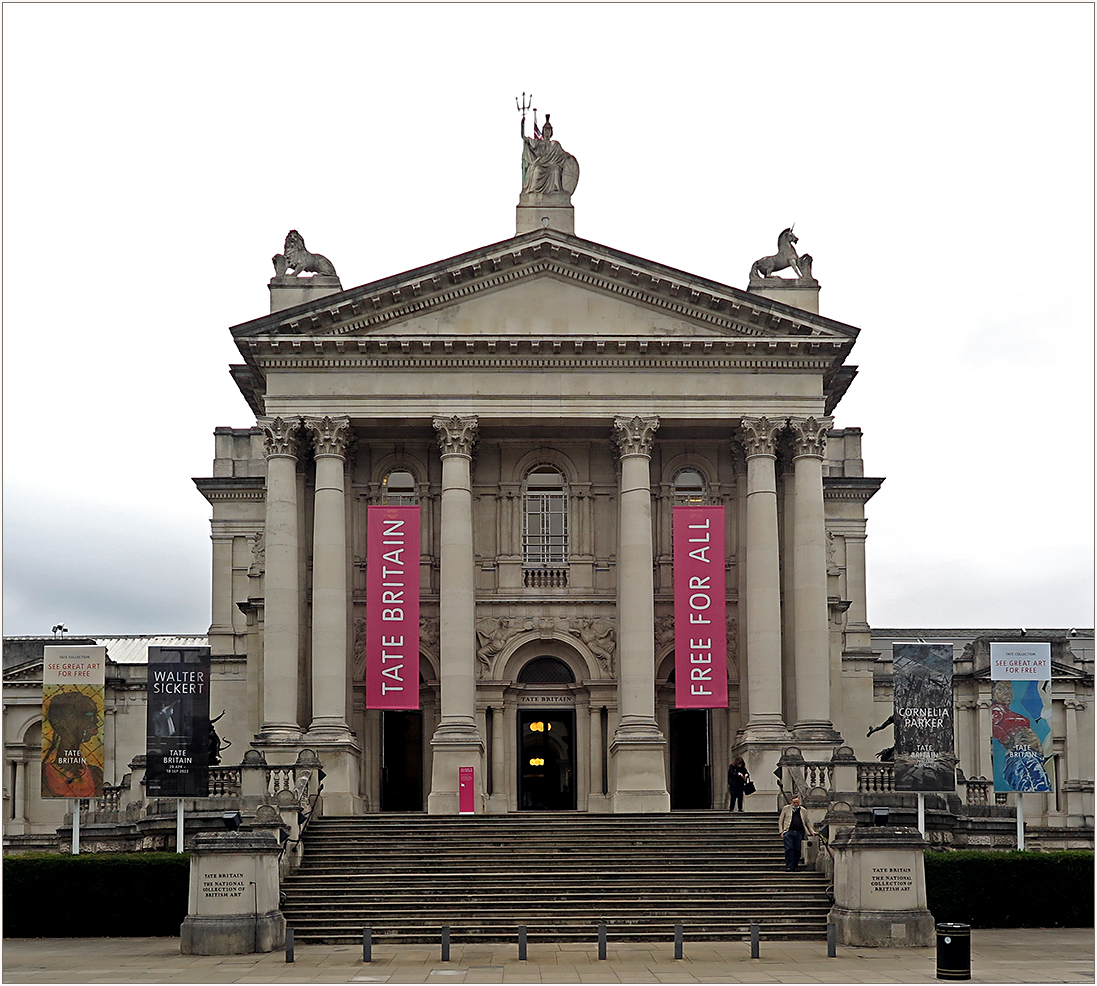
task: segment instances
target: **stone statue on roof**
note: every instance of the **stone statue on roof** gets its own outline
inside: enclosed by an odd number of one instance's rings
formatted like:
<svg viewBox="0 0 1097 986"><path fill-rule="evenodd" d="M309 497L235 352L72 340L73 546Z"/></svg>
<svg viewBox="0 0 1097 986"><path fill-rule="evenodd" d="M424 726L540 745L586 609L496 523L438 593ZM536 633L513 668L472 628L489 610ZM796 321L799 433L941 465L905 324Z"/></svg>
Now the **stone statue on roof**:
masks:
<svg viewBox="0 0 1097 986"><path fill-rule="evenodd" d="M792 268L800 279L812 280L812 257L808 254L798 255L795 244L799 241L793 231L793 226L781 231L778 240L778 252L774 255L763 257L753 263L749 276L752 282L767 278L773 278L777 271Z"/></svg>
<svg viewBox="0 0 1097 986"><path fill-rule="evenodd" d="M563 195L569 197L576 189L579 177L579 166L575 157L562 148L559 142L552 139L553 129L550 120L550 114L546 114L544 128L539 128L534 108L534 132L532 137L525 134L525 106L522 106L521 133L524 144L522 158L522 194Z"/></svg>

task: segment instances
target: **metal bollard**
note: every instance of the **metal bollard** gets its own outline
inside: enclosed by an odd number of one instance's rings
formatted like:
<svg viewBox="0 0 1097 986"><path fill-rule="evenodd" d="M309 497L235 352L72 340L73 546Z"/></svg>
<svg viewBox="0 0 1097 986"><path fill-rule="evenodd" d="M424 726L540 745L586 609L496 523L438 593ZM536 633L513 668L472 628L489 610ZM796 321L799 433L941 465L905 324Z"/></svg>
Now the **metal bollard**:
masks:
<svg viewBox="0 0 1097 986"><path fill-rule="evenodd" d="M443 926L441 930L441 961L446 962L450 961L450 926Z"/></svg>
<svg viewBox="0 0 1097 986"><path fill-rule="evenodd" d="M606 939L606 926L603 924L598 924L598 956L599 960L605 960L607 956Z"/></svg>
<svg viewBox="0 0 1097 986"><path fill-rule="evenodd" d="M677 961L683 958L683 926L677 923L674 927L674 957Z"/></svg>
<svg viewBox="0 0 1097 986"><path fill-rule="evenodd" d="M285 961L288 963L294 963L294 930L287 926L285 934Z"/></svg>
<svg viewBox="0 0 1097 986"><path fill-rule="evenodd" d="M759 958L760 926L758 923L751 923L750 928L751 952L751 958Z"/></svg>
<svg viewBox="0 0 1097 986"><path fill-rule="evenodd" d="M372 960L372 937L371 928L367 927L363 931L362 942L363 956L362 961L369 964Z"/></svg>
<svg viewBox="0 0 1097 986"><path fill-rule="evenodd" d="M519 926L518 931L518 957L519 961L527 961L527 931L526 926Z"/></svg>
<svg viewBox="0 0 1097 986"><path fill-rule="evenodd" d="M828 923L826 927L827 933L827 955L830 959L836 957L836 925L832 923Z"/></svg>

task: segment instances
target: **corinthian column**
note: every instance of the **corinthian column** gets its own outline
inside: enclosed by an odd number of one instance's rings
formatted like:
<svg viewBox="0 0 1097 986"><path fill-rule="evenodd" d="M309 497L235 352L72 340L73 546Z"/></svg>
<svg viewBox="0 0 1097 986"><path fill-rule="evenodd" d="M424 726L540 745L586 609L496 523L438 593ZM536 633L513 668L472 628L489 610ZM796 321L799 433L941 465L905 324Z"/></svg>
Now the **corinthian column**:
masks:
<svg viewBox="0 0 1097 986"><path fill-rule="evenodd" d="M297 437L301 419L262 418L257 422L264 434L267 467L265 541L263 677L262 691L263 705L260 740L294 740L301 736L297 718L300 602L297 485Z"/></svg>
<svg viewBox="0 0 1097 986"><path fill-rule="evenodd" d="M349 733L346 717L347 691L347 625L348 621L346 531L346 516L344 486L345 454L350 436L349 417L305 417L304 425L313 438L316 470L313 530L312 629L312 719L309 729L309 739L339 738Z"/></svg>
<svg viewBox="0 0 1097 986"><path fill-rule="evenodd" d="M651 449L660 420L655 416L614 419L614 438L619 450L621 462L617 565L618 629L618 700L620 719L609 751L616 765L616 784L613 796L614 812L660 812L670 810L664 759L665 740L655 718L654 615L653 546L650 477Z"/></svg>
<svg viewBox="0 0 1097 986"><path fill-rule="evenodd" d="M798 741L833 744L841 739L832 726L830 702L829 634L827 600L826 544L822 468L828 429L833 423L832 418L790 418L789 422L794 444L793 570L794 660L797 701L797 720L792 730Z"/></svg>
<svg viewBox="0 0 1097 986"><path fill-rule="evenodd" d="M781 660L781 613L778 520L775 468L775 441L785 424L784 419L742 418L742 441L746 451L747 477L746 538L746 663L748 720L745 728L748 740L787 739L782 713ZM755 778L767 776L755 768L751 771Z"/></svg>
<svg viewBox="0 0 1097 986"><path fill-rule="evenodd" d="M473 542L471 478L472 453L479 427L476 416L439 418L432 420L441 448L442 474L440 557L440 649L441 721L432 738L433 762L431 792L428 799L429 814L456 814L459 809L459 768L474 767L478 810L482 810L484 746L475 719L475 580Z"/></svg>

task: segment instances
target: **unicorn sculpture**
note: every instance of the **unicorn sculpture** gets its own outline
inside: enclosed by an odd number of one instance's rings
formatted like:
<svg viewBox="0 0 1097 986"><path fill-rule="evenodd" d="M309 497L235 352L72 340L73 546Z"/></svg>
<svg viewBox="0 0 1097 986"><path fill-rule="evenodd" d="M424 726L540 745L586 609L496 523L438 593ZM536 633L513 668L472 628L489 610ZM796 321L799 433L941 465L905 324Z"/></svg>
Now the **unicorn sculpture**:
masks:
<svg viewBox="0 0 1097 986"><path fill-rule="evenodd" d="M772 277L776 272L792 267L800 278L811 279L812 258L809 254L798 255L795 246L798 240L793 231L793 226L781 231L778 240L778 252L774 255L766 256L754 262L750 272L751 280Z"/></svg>

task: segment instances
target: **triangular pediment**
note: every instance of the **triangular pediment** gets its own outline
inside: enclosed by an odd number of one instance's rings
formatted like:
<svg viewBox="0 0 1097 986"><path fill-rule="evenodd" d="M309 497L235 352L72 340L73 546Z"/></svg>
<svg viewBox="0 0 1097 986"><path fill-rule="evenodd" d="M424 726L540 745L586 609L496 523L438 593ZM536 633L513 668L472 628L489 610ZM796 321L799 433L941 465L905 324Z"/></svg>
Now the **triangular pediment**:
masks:
<svg viewBox="0 0 1097 986"><path fill-rule="evenodd" d="M397 334L418 339L478 336L549 336L556 338L683 336L719 339L767 339L808 338L847 349L857 336L857 328L554 230L532 232L418 269L341 292L234 327L233 335L239 342L266 338L350 339Z"/></svg>

